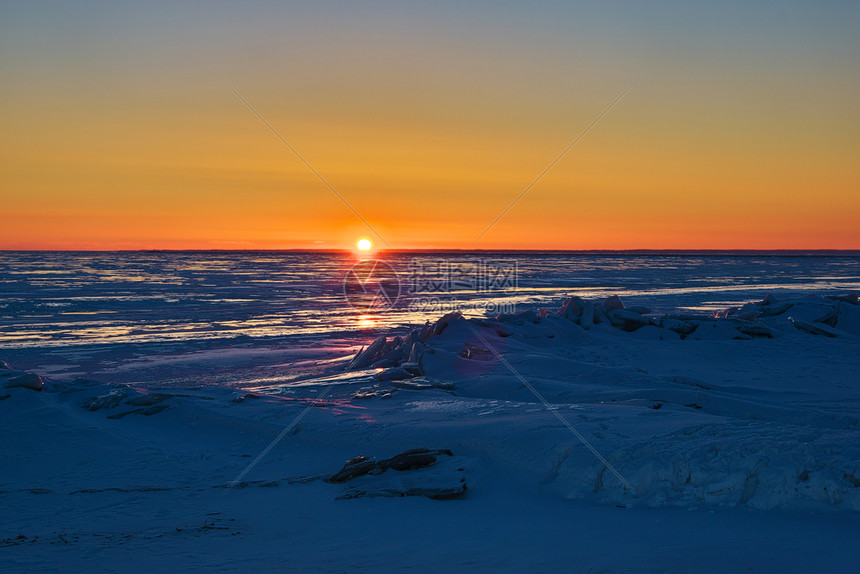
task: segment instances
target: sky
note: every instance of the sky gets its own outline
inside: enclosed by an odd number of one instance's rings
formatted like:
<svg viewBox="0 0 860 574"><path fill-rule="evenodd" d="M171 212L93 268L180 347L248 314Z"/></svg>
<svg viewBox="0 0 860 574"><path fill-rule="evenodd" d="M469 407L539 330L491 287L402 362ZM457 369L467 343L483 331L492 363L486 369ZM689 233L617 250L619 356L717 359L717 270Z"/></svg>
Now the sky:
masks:
<svg viewBox="0 0 860 574"><path fill-rule="evenodd" d="M0 249L349 249L360 236L397 249L860 249L860 3L854 2L403 2L0 2L0 197L3 214ZM482 232L633 82L633 87L476 243ZM343 198L343 202L290 150L285 141ZM228 87L232 86L282 138L283 142Z"/></svg>

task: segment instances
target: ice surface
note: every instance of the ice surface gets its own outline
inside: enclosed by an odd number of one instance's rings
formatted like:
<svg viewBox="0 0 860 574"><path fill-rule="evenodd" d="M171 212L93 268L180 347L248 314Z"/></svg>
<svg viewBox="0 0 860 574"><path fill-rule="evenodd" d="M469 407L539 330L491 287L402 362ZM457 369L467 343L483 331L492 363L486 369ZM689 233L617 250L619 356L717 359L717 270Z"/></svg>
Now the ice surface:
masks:
<svg viewBox="0 0 860 574"><path fill-rule="evenodd" d="M143 379L165 364L186 369L193 384L120 384L89 373L82 379L17 365L15 358L36 356L12 353L0 374L0 422L4 445L0 500L4 512L0 548L4 571L141 571L201 568L253 571L290 570L696 571L785 570L857 571L860 528L860 309L851 293L822 290L818 296L780 292L738 301L707 314L604 293L536 302L523 312L496 317L449 314L412 328L377 329L363 343L289 349L237 340L234 348L196 347L174 356L103 354L97 372L107 372L110 361ZM369 470L344 482L327 482L357 456L373 457ZM395 469L377 464L425 447L435 455ZM568 422L633 488L627 488L556 415ZM247 377L243 386L218 384L232 364ZM236 478L288 427L289 431L234 485ZM33 382L40 374L45 386L4 384L20 377ZM53 350L44 365L55 365L60 355ZM94 353L77 346L64 352Z"/></svg>

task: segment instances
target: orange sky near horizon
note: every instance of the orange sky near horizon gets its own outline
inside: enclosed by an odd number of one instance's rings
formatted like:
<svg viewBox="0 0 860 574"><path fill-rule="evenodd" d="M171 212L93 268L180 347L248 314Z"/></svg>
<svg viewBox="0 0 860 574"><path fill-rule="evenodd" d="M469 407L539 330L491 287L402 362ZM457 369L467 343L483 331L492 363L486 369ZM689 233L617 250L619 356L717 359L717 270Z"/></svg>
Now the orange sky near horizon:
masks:
<svg viewBox="0 0 860 574"><path fill-rule="evenodd" d="M77 12L45 15L26 7L4 8L0 60L6 77L0 145L3 211L0 249L350 249L361 235L383 244L223 83L228 80L393 248L580 249L860 249L860 43L844 20L858 11L850 5L810 19L814 5L797 5L776 23L754 11L740 25L730 13L637 13L632 4L626 19L593 7L579 12L548 3L536 15L468 2L455 25L428 9L403 9L393 14L343 5L344 15L306 7L288 14L271 7L238 20L229 5L216 10L185 6L168 19L166 8L105 8L93 22ZM472 242L634 79L638 83L535 187L477 243ZM688 24L682 33L660 18Z"/></svg>

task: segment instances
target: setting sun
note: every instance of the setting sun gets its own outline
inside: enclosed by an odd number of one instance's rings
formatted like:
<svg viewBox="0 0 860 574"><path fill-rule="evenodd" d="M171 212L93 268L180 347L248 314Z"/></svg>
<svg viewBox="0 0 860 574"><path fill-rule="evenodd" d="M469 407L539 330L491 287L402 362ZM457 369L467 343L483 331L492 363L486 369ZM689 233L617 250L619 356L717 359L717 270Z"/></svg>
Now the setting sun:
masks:
<svg viewBox="0 0 860 574"><path fill-rule="evenodd" d="M360 238L356 243L357 249L363 251L369 251L372 247L372 243L369 239L365 238Z"/></svg>

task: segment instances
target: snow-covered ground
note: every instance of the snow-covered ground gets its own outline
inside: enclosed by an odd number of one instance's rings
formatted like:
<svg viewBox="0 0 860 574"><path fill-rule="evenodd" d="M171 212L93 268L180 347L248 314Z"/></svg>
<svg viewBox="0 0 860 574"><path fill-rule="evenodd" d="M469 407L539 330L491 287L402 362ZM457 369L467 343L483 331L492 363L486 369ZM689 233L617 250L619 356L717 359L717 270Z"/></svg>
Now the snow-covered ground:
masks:
<svg viewBox="0 0 860 574"><path fill-rule="evenodd" d="M3 471L0 481L0 563L5 571L143 571L203 567L226 571L468 570L605 572L858 571L860 560L860 311L856 297L823 291L823 296L775 296L709 317L685 313L656 314L614 298L560 301L550 310L535 309L494 319L462 318L455 312L412 332L387 333L355 356L343 356L304 379L252 387L145 388L87 380L44 379L11 370L0 371Z"/></svg>

